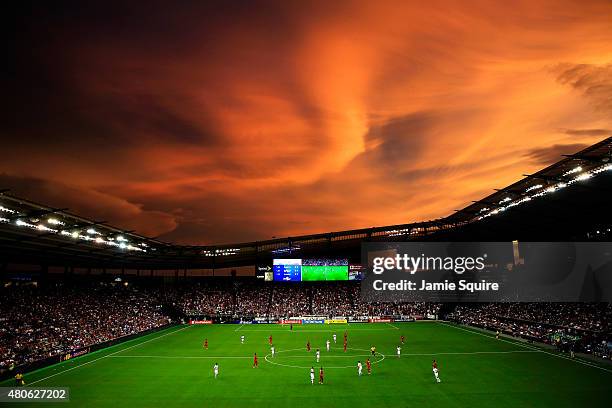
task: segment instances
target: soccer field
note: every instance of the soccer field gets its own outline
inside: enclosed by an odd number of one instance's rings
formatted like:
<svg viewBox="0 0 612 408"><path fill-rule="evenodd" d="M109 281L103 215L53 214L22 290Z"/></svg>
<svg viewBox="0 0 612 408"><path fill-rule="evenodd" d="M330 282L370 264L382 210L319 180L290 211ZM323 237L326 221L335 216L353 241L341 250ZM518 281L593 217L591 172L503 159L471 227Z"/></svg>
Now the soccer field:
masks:
<svg viewBox="0 0 612 408"><path fill-rule="evenodd" d="M483 332L435 322L330 325L294 325L293 330L281 325L225 325L177 326L25 375L28 387L70 387L71 401L68 405L88 407L287 407L291 406L328 407L489 407L549 407L608 406L612 371L609 366L599 366L583 360L574 360L522 343L506 339L498 340ZM357 376L357 360L365 361L373 344L379 353L373 358L372 375ZM434 357L439 363L441 383L435 383L431 368ZM325 341L337 332L338 340L329 353L325 349ZM401 358L397 358L396 350L401 334L406 337ZM272 334L277 356L271 358L267 339ZM325 385L318 385L318 369L322 365L325 370ZM348 333L348 351L342 351L342 337L345 329ZM316 370L315 386L310 384L309 370L312 365ZM217 361L220 366L220 376L216 380L211 369ZM321 364L316 364L314 349L321 348ZM259 357L259 368L251 368L255 351ZM209 350L201 347L205 337L209 342ZM309 354L305 346L309 339L313 348ZM44 406L67 406L48 402ZM245 344L240 343L240 335L245 335ZM13 386L12 380L2 386Z"/></svg>

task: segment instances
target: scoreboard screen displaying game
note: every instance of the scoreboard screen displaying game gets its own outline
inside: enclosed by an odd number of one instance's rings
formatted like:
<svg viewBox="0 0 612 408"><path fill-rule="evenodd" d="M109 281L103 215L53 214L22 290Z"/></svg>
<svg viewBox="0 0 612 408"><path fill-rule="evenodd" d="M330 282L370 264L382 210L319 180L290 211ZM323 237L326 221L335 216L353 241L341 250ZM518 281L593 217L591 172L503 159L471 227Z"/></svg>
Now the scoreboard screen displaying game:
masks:
<svg viewBox="0 0 612 408"><path fill-rule="evenodd" d="M302 265L302 281L325 281L348 280L348 265L315 265L317 266L309 265Z"/></svg>
<svg viewBox="0 0 612 408"><path fill-rule="evenodd" d="M273 269L274 281L285 281L289 282L302 281L330 281L349 280L349 269L348 262L344 260L312 259L273 259Z"/></svg>

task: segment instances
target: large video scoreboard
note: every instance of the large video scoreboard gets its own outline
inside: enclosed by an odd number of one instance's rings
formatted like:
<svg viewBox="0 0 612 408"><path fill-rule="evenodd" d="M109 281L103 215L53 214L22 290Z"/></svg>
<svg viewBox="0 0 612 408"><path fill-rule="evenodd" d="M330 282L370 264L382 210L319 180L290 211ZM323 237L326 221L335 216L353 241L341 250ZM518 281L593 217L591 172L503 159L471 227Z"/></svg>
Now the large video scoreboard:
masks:
<svg viewBox="0 0 612 408"><path fill-rule="evenodd" d="M273 259L273 277L274 281L300 281L302 280L301 276L302 260L300 259Z"/></svg>
<svg viewBox="0 0 612 408"><path fill-rule="evenodd" d="M347 260L317 259L273 259L273 277L274 281L284 281L288 282L307 281L344 281L349 280L349 266Z"/></svg>

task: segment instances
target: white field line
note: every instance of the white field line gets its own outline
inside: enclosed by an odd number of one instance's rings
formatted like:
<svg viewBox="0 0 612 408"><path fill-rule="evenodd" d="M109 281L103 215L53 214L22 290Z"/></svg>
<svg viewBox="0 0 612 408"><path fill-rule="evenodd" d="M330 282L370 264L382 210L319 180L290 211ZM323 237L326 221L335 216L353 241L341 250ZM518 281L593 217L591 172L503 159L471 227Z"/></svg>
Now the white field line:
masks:
<svg viewBox="0 0 612 408"><path fill-rule="evenodd" d="M397 330L398 330L400 329L396 326L392 324L387 322L386 324Z"/></svg>
<svg viewBox="0 0 612 408"><path fill-rule="evenodd" d="M163 359L253 359L253 356L174 356L152 355L113 355L107 357L114 358L140 358Z"/></svg>
<svg viewBox="0 0 612 408"><path fill-rule="evenodd" d="M240 326L233 331L237 331L236 332L240 330L244 327L244 324L240 324Z"/></svg>
<svg viewBox="0 0 612 408"><path fill-rule="evenodd" d="M281 362L276 362L277 358L271 358L271 354L269 354L264 357L265 361L271 364L281 366L293 368L307 369L309 366L301 366L279 363ZM347 366L332 366L326 365L326 369L338 369L355 368L355 365L352 364ZM383 357L379 360L372 361L372 364L377 364L381 362L385 359L385 355L382 353L377 353L377 357ZM279 350L276 354L286 353L294 351L304 350L301 348L295 348L297 349ZM365 349L352 348L348 348L349 350L360 351L369 351ZM304 357L313 358L312 354L311 356L299 356L300 358ZM346 355L346 357L356 357L356 355ZM287 356L289 358L296 357L298 356ZM337 357L342 357L341 355Z"/></svg>
<svg viewBox="0 0 612 408"><path fill-rule="evenodd" d="M507 340L500 337L497 341L503 341L510 344L517 345L523 347L527 349L533 350L556 357L560 358L594 368L602 370L607 372L612 373L612 370L593 364L587 362L579 359L574 359L558 354L553 353L539 348L534 346L530 346L519 342ZM468 332L476 335L480 335L491 339L495 339L494 336L479 332L448 324L443 322L438 322L445 326L450 327Z"/></svg>
<svg viewBox="0 0 612 408"><path fill-rule="evenodd" d="M108 357L113 356L124 351L134 348L169 335L182 331L190 327L189 325L185 327L162 335L131 346L114 352L78 365L48 376L31 382L27 385L32 385L46 380L56 376L86 365L93 363L100 360Z"/></svg>

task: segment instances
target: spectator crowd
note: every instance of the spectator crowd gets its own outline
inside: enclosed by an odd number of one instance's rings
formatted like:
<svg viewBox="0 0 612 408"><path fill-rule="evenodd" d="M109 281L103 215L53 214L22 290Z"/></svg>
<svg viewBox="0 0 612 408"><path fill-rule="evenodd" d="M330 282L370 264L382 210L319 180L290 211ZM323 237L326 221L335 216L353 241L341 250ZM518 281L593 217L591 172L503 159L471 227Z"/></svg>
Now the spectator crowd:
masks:
<svg viewBox="0 0 612 408"><path fill-rule="evenodd" d="M54 356L60 356L85 347L166 325L170 322L169 318L163 315L151 292L132 288L117 284L91 285L87 288L66 286L58 283L42 289L34 286L24 286L0 289L0 369L19 365Z"/></svg>
<svg viewBox="0 0 612 408"><path fill-rule="evenodd" d="M302 284L248 280L211 280L197 282L141 287L120 282L90 282L84 285L69 285L65 283L53 283L40 288L35 285L11 285L0 288L0 370L54 356L60 356L83 348L167 325L174 318L200 317L234 319L262 318L271 320L301 316L336 317L340 316L362 318L377 316L420 318L438 318L443 308L446 319L459 323L493 330L535 341L550 343L566 338L581 338L581 349L600 355L605 354L612 327L612 309L609 304L569 303L494 303L447 305L421 302L397 303L377 301L366 302L361 296L359 282L317 282Z"/></svg>
<svg viewBox="0 0 612 408"><path fill-rule="evenodd" d="M204 285L200 284L181 286L166 291L166 299L187 316L216 316L223 315L237 318L252 317L275 319L302 316L332 317L337 316L390 316L397 315L422 317L428 315L437 315L440 305L421 302L403 303L390 303L382 302L366 303L361 298L359 282L321 282L304 284L249 281L251 282L225 283L217 282Z"/></svg>
<svg viewBox="0 0 612 408"><path fill-rule="evenodd" d="M534 341L556 345L561 345L571 341L569 347L578 351L592 352L606 347L612 340L612 306L608 303L484 303L459 305L448 316L448 320L463 324L501 332L511 336L524 338L530 341Z"/></svg>

